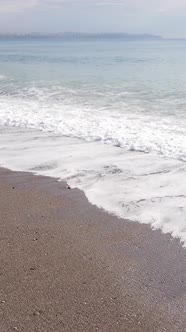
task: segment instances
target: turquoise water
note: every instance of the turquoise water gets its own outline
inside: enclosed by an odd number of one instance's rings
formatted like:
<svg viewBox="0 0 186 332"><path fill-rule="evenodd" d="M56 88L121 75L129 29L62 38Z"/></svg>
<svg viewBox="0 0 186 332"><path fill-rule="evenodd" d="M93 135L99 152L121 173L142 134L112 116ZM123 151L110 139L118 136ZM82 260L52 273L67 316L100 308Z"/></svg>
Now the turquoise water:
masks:
<svg viewBox="0 0 186 332"><path fill-rule="evenodd" d="M149 223L186 241L186 186L183 180L185 176L186 140L186 41L135 41L113 40L25 40L0 40L0 121L1 131L0 154L0 165L20 170L33 171L67 180L73 186L83 190L91 202L119 216L142 222Z"/></svg>
<svg viewBox="0 0 186 332"><path fill-rule="evenodd" d="M27 40L17 41L0 41L0 99L3 105L0 114L0 123L48 130L65 135L91 140L99 140L130 149L156 153L177 158L185 159L186 155L185 133L186 110L186 77L185 73L186 63L186 43L176 41L140 41L134 42L106 40L93 41L87 40L60 41L52 40ZM144 132L140 132L143 126Z"/></svg>

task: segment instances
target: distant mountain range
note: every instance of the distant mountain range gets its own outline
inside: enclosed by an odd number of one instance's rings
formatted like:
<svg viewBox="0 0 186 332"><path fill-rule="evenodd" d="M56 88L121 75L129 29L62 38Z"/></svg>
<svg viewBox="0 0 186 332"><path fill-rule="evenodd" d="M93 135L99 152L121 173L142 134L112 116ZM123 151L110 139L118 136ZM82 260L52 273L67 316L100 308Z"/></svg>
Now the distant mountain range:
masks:
<svg viewBox="0 0 186 332"><path fill-rule="evenodd" d="M148 34L138 34L118 33L88 33L68 32L65 32L61 33L45 33L47 34L39 33L27 33L23 34L15 33L8 33L0 34L0 39L12 39L17 38L21 39L30 38L30 39L35 38L39 39L42 38L66 39L96 39L113 39L134 40L159 40L163 39L161 36Z"/></svg>

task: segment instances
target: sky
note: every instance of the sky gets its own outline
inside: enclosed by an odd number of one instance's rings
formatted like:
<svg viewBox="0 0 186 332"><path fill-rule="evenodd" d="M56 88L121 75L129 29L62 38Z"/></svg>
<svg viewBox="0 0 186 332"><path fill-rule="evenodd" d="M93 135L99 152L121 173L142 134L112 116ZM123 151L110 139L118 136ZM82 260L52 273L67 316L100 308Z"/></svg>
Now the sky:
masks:
<svg viewBox="0 0 186 332"><path fill-rule="evenodd" d="M13 33L21 33L40 32L42 33L71 31L80 32L116 32L139 33L148 33L161 35L167 37L186 37L186 0L0 0L0 33L4 33L8 32Z"/></svg>

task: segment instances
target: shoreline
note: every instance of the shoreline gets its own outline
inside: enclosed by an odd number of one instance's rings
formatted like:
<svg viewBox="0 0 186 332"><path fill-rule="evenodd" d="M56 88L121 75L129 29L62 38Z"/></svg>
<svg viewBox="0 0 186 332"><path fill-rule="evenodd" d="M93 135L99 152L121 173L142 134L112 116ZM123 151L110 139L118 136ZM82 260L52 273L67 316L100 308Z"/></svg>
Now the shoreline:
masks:
<svg viewBox="0 0 186 332"><path fill-rule="evenodd" d="M65 182L60 182L56 179L23 172L15 172L0 167L0 225L1 229L0 244L1 257L0 272L0 331L54 332L63 331L67 332L92 331L109 332L124 331L128 332L132 331L163 332L185 331L186 327L185 311L186 307L186 252L178 239L174 239L168 234L164 234L159 230L152 230L150 225L140 224L115 217L90 204L83 193L77 189L68 190Z"/></svg>

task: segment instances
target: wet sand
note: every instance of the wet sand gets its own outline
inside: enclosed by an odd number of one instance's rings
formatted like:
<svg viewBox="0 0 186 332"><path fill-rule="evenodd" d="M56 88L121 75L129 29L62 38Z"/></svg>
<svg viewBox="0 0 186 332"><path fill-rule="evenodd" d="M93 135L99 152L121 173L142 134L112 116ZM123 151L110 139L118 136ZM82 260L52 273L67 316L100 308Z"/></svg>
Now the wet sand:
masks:
<svg viewBox="0 0 186 332"><path fill-rule="evenodd" d="M143 225L114 217L89 204L83 193L78 190L68 190L65 183L50 178L35 176L31 174L0 169L0 332L20 331L29 332L115 332L119 331L138 332L165 331L169 332L186 331L186 251L177 240L168 235L164 235L159 231L152 231L148 225Z"/></svg>

